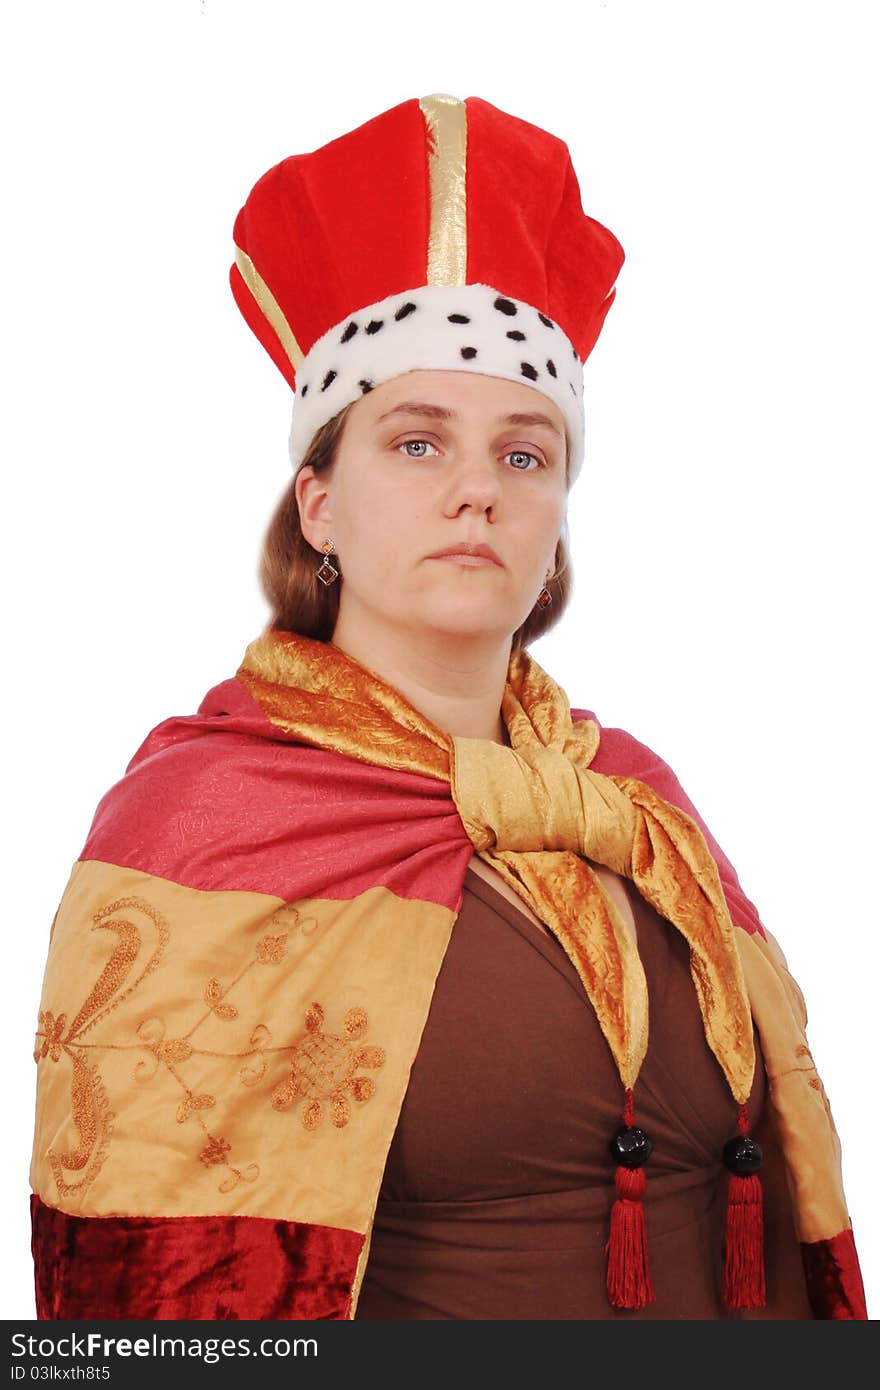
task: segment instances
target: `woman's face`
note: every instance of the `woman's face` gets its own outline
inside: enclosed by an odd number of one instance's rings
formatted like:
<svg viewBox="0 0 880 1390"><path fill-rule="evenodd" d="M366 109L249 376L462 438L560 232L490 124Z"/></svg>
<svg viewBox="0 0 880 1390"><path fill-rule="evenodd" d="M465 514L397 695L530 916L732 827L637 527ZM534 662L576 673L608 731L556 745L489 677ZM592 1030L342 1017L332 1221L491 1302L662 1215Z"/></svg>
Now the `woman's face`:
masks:
<svg viewBox="0 0 880 1390"><path fill-rule="evenodd" d="M551 571L566 505L565 433L563 415L553 402L529 386L489 376L452 371L415 370L376 387L350 407L332 470L318 476L303 468L296 487L304 536L317 551L328 537L334 541L343 574L337 630L378 632L392 625L400 635L421 633L507 641L532 610L547 573ZM439 557L437 553L465 546L489 546L496 559L461 554Z"/></svg>

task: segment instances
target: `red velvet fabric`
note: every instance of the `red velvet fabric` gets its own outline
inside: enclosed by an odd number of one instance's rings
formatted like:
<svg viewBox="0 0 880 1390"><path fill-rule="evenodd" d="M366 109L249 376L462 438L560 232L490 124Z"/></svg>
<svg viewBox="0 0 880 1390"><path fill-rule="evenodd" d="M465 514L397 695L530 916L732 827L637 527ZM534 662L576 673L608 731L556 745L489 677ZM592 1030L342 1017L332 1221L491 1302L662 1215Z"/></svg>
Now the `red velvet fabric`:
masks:
<svg viewBox="0 0 880 1390"><path fill-rule="evenodd" d="M312 152L292 155L266 172L257 182L235 220L233 241L250 257L281 308L304 354L324 332L360 307L376 302L392 293L426 283L429 201L425 122L416 99L408 100ZM296 383L293 368L234 265L229 273L232 292L247 321L292 386Z"/></svg>
<svg viewBox="0 0 880 1390"><path fill-rule="evenodd" d="M802 1244L801 1248L810 1300L816 1319L849 1320L867 1320L866 1301L852 1229L847 1229L829 1240Z"/></svg>
<svg viewBox="0 0 880 1390"><path fill-rule="evenodd" d="M234 223L234 241L249 257L277 301L304 355L321 335L361 308L426 283L430 216L429 133L418 99L409 99L310 153L292 155L266 172L254 186ZM466 183L467 283L486 283L545 312L564 329L583 361L592 349L614 295L611 289L625 257L617 237L583 211L578 182L563 140L478 98L465 98L467 130ZM230 286L244 318L293 388L296 374L276 335L234 264L230 271Z"/></svg>
<svg viewBox="0 0 880 1390"><path fill-rule="evenodd" d="M544 311L564 328L583 362L592 350L616 292L611 289L624 262L624 250L612 232L584 213L578 181L567 146L561 139L530 123L513 117L477 96L467 98L467 282L489 284Z"/></svg>
<svg viewBox="0 0 880 1390"><path fill-rule="evenodd" d="M43 1320L124 1319L167 1320L319 1320L347 1318L353 1282L364 1236L347 1230L250 1217L75 1217L48 1206L31 1194L32 1246L35 1270L37 1317Z"/></svg>

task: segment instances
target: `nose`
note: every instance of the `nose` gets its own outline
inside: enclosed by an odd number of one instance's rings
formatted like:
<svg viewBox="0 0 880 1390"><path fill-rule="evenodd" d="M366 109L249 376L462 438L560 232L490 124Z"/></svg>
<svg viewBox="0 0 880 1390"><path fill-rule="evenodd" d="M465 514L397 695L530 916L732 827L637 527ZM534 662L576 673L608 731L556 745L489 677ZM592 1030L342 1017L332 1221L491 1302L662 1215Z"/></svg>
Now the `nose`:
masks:
<svg viewBox="0 0 880 1390"><path fill-rule="evenodd" d="M501 486L497 460L491 452L470 448L454 464L449 478L445 502L445 512L451 517L458 516L464 509L484 514L493 520L500 500Z"/></svg>

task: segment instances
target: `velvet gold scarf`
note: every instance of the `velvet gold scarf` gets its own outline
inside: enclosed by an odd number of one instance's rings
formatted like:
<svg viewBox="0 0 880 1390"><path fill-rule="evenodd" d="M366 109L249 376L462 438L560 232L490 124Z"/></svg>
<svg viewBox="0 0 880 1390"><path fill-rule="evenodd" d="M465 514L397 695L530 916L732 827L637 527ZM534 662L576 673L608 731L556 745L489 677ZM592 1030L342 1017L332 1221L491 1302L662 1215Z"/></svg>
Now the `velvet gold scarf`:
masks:
<svg viewBox="0 0 880 1390"><path fill-rule="evenodd" d="M575 965L597 1015L625 1089L633 1088L648 1044L648 991L638 952L618 910L589 865L591 860L633 880L643 897L686 936L692 951L692 968L707 1037L738 1103L745 1104L752 1086L755 1060L747 992L718 872L695 821L638 781L590 771L599 743L598 725L590 720L572 721L568 700L561 688L523 651L512 656L501 710L511 746L446 735L415 711L392 687L330 645L318 663L300 639L280 644L272 635L252 643L238 677L277 726L304 743L333 747L360 761L383 767L418 770L447 784L473 848L497 869L534 912L551 927Z"/></svg>

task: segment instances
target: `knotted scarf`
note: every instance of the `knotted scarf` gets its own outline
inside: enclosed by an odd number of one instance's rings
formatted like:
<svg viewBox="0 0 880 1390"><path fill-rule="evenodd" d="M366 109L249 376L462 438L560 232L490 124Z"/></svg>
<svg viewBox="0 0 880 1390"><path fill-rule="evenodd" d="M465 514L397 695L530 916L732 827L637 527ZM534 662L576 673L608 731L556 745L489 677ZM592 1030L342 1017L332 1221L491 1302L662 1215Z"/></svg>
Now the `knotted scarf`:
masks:
<svg viewBox="0 0 880 1390"><path fill-rule="evenodd" d="M453 737L436 728L392 687L331 644L315 659L314 643L288 633L282 641L272 634L252 643L237 676L277 726L304 743L331 746L360 761L387 768L417 770L447 783L466 832L473 845L557 936L578 971L612 1053L625 1090L633 1089L648 1042L648 994L637 946L589 860L632 880L643 897L685 936L692 952L692 971L708 1041L738 1102L744 1104L751 1091L756 1059L747 992L718 869L693 818L632 778L599 774L590 768L600 742L595 720L573 721L566 693L524 650L512 654L501 709L510 747L487 740Z"/></svg>

